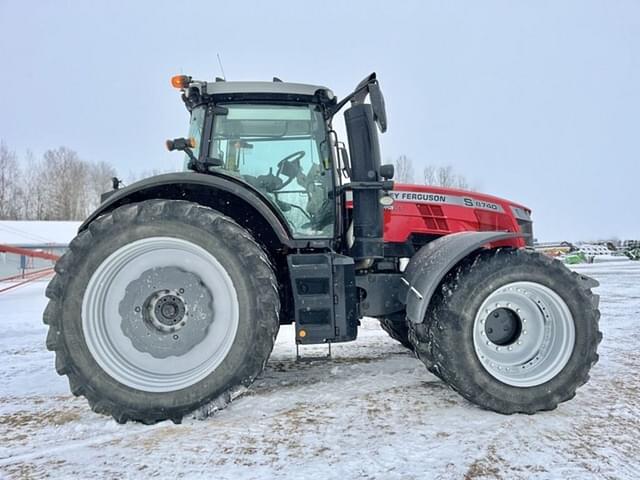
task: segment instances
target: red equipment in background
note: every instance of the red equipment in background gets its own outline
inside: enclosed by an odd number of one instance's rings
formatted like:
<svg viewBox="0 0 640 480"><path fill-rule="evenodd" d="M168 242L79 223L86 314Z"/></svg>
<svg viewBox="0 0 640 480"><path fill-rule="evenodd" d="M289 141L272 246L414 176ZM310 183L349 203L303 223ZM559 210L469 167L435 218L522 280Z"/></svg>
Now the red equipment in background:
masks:
<svg viewBox="0 0 640 480"><path fill-rule="evenodd" d="M53 274L53 266L29 271L26 267L26 259L40 259L49 260L55 263L59 259L59 255L48 252L0 244L0 253L9 253L19 255L22 257L21 265L22 269L21 273L4 277L0 277L0 293L13 289L31 282L35 280L47 277Z"/></svg>

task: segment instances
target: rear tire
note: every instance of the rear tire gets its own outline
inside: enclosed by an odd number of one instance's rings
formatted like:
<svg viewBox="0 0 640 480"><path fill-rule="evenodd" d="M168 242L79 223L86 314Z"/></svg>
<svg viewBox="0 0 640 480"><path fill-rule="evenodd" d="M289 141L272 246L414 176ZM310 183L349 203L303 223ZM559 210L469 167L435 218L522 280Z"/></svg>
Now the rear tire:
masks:
<svg viewBox="0 0 640 480"><path fill-rule="evenodd" d="M432 299L423 323L410 325L410 338L420 359L443 380L467 399L481 407L505 414L520 413L532 414L538 411L555 409L558 404L574 397L576 389L588 381L590 368L598 361L597 348L602 336L598 329L598 297L589 290L598 284L594 280L571 271L559 262L537 253L524 250L500 249L483 252L465 261L448 274Z"/></svg>
<svg viewBox="0 0 640 480"><path fill-rule="evenodd" d="M85 395L94 411L112 416L120 423L133 420L149 424L168 419L178 422L188 413L215 400L218 405L227 403L237 391L249 385L262 370L272 350L279 325L279 298L276 278L266 254L246 230L215 210L187 201L149 200L120 207L94 221L71 242L69 251L56 263L56 274L45 292L50 300L44 315L44 323L49 325L47 348L56 352L56 372L67 376L73 395Z"/></svg>
<svg viewBox="0 0 640 480"><path fill-rule="evenodd" d="M393 314L386 317L378 318L381 328L393 339L400 343L406 348L413 351L413 346L409 339L409 329L406 318L405 313L401 312L402 313Z"/></svg>

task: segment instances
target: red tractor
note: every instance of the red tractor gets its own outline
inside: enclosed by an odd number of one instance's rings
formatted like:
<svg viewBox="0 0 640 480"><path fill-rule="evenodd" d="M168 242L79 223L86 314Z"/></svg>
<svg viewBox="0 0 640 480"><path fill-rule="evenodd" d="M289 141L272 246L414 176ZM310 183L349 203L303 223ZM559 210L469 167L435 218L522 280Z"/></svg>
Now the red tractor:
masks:
<svg viewBox="0 0 640 480"><path fill-rule="evenodd" d="M381 165L377 130L386 131L385 105L375 73L362 81L352 93L339 101L328 87L281 82L206 82L179 75L172 79L190 113L189 137L167 141L168 149L184 151L186 171L155 176L105 194L99 208L82 224L67 253L59 260L47 293L50 300L43 317L49 328L47 347L55 352L57 373L68 377L73 395L85 395L94 411L111 415L120 423L130 420L152 423L167 419L179 422L183 416L211 402L225 403L258 376L267 362L280 325L294 323L298 345L354 341L362 316L376 317L391 336L415 352L429 370L474 404L504 414L549 410L572 398L598 357L598 297L590 291L598 283L526 248L533 242L530 209L503 199L459 190L393 183L393 165ZM349 151L338 140L331 121L343 108Z"/></svg>

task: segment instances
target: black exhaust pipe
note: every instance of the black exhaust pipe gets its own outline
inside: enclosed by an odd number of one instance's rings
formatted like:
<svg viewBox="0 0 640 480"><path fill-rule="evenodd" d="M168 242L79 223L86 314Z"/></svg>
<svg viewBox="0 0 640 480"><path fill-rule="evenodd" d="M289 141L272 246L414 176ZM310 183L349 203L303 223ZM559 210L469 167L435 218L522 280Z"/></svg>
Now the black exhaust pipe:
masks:
<svg viewBox="0 0 640 480"><path fill-rule="evenodd" d="M383 258L383 208L380 202L381 191L383 187L379 172L381 164L380 151L376 126L374 120L373 108L370 104L360 103L354 105L344 112L345 121L348 139L352 173L351 180L351 188L353 192L353 221L354 243L350 254L355 260Z"/></svg>

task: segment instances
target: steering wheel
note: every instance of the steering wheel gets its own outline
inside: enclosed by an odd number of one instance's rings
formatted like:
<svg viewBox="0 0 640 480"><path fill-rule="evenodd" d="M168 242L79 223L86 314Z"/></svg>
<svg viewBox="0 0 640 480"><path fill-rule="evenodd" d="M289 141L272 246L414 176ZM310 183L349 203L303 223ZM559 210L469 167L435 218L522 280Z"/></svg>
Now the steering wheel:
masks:
<svg viewBox="0 0 640 480"><path fill-rule="evenodd" d="M285 177L287 178L277 190L280 190L290 184L296 177L301 170L300 160L306 155L305 151L297 151L285 157L279 161L277 165L278 167L276 174L277 177Z"/></svg>

